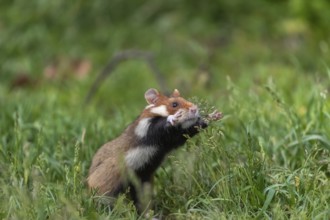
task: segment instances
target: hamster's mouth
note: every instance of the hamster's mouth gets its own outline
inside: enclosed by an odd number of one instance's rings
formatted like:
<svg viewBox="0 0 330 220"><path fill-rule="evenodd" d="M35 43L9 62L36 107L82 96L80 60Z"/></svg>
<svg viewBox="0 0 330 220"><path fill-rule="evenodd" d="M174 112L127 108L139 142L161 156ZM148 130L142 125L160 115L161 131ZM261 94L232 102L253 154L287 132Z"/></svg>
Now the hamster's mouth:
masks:
<svg viewBox="0 0 330 220"><path fill-rule="evenodd" d="M182 121L181 126L181 127L185 129L191 126L196 123L199 117L193 116L191 116L186 118Z"/></svg>
<svg viewBox="0 0 330 220"><path fill-rule="evenodd" d="M199 118L200 118L199 112L198 111L193 113L189 112L185 112L182 117L180 121L182 122L180 123L187 123L185 122L191 123L195 123L198 119Z"/></svg>
<svg viewBox="0 0 330 220"><path fill-rule="evenodd" d="M198 115L191 115L189 116L182 121L187 122L193 122L194 121L195 123L196 119L197 121L200 116Z"/></svg>
<svg viewBox="0 0 330 220"><path fill-rule="evenodd" d="M200 117L199 113L198 112L194 114L189 114L187 118L188 120L192 120L196 119Z"/></svg>

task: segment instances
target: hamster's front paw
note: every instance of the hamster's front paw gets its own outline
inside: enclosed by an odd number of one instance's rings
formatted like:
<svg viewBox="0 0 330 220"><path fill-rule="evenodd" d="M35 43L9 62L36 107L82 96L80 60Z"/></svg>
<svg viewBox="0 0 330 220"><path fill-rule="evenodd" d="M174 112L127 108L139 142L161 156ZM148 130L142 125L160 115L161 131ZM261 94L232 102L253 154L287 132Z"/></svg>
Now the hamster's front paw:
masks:
<svg viewBox="0 0 330 220"><path fill-rule="evenodd" d="M177 125L179 121L179 119L183 117L183 111L180 110L178 111L173 115L169 115L167 118L167 122L168 122L173 126Z"/></svg>

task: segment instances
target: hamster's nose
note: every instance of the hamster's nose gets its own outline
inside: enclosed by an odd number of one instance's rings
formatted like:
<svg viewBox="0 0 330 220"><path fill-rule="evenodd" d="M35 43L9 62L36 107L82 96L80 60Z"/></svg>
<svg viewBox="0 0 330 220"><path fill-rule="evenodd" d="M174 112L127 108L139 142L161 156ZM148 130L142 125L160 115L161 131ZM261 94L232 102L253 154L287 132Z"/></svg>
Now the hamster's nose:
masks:
<svg viewBox="0 0 330 220"><path fill-rule="evenodd" d="M192 114L197 114L198 112L198 107L196 105L192 105L194 106L190 107L190 109L189 109Z"/></svg>

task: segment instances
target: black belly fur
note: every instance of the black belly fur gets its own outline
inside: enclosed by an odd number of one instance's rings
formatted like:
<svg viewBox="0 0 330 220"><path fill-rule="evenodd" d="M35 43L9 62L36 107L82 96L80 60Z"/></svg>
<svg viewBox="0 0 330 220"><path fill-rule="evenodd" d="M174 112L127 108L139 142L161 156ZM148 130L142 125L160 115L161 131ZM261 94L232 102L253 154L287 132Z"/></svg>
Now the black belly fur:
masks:
<svg viewBox="0 0 330 220"><path fill-rule="evenodd" d="M149 181L153 174L162 162L167 153L168 153L172 150L184 145L188 138L188 137L192 137L198 133L200 129L207 127L207 124L200 118L191 127L184 129L179 126L172 126L168 123L166 118L162 117L156 117L151 120L149 128L146 136L138 141L138 147L151 146L156 146L157 150L154 156L150 159L146 165L135 171L141 182Z"/></svg>

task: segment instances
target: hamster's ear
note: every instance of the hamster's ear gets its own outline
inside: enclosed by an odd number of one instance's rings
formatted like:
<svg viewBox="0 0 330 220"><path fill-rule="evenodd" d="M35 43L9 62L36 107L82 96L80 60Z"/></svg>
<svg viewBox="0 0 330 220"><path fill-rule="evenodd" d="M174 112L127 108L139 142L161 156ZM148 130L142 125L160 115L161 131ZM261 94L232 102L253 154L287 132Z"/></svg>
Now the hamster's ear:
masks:
<svg viewBox="0 0 330 220"><path fill-rule="evenodd" d="M180 92L176 89L175 89L172 94L171 96L174 97L179 97L180 96Z"/></svg>
<svg viewBox="0 0 330 220"><path fill-rule="evenodd" d="M156 89L151 88L149 89L145 92L145 96L144 94L146 100L148 104L155 104L158 99L160 94L159 93Z"/></svg>

